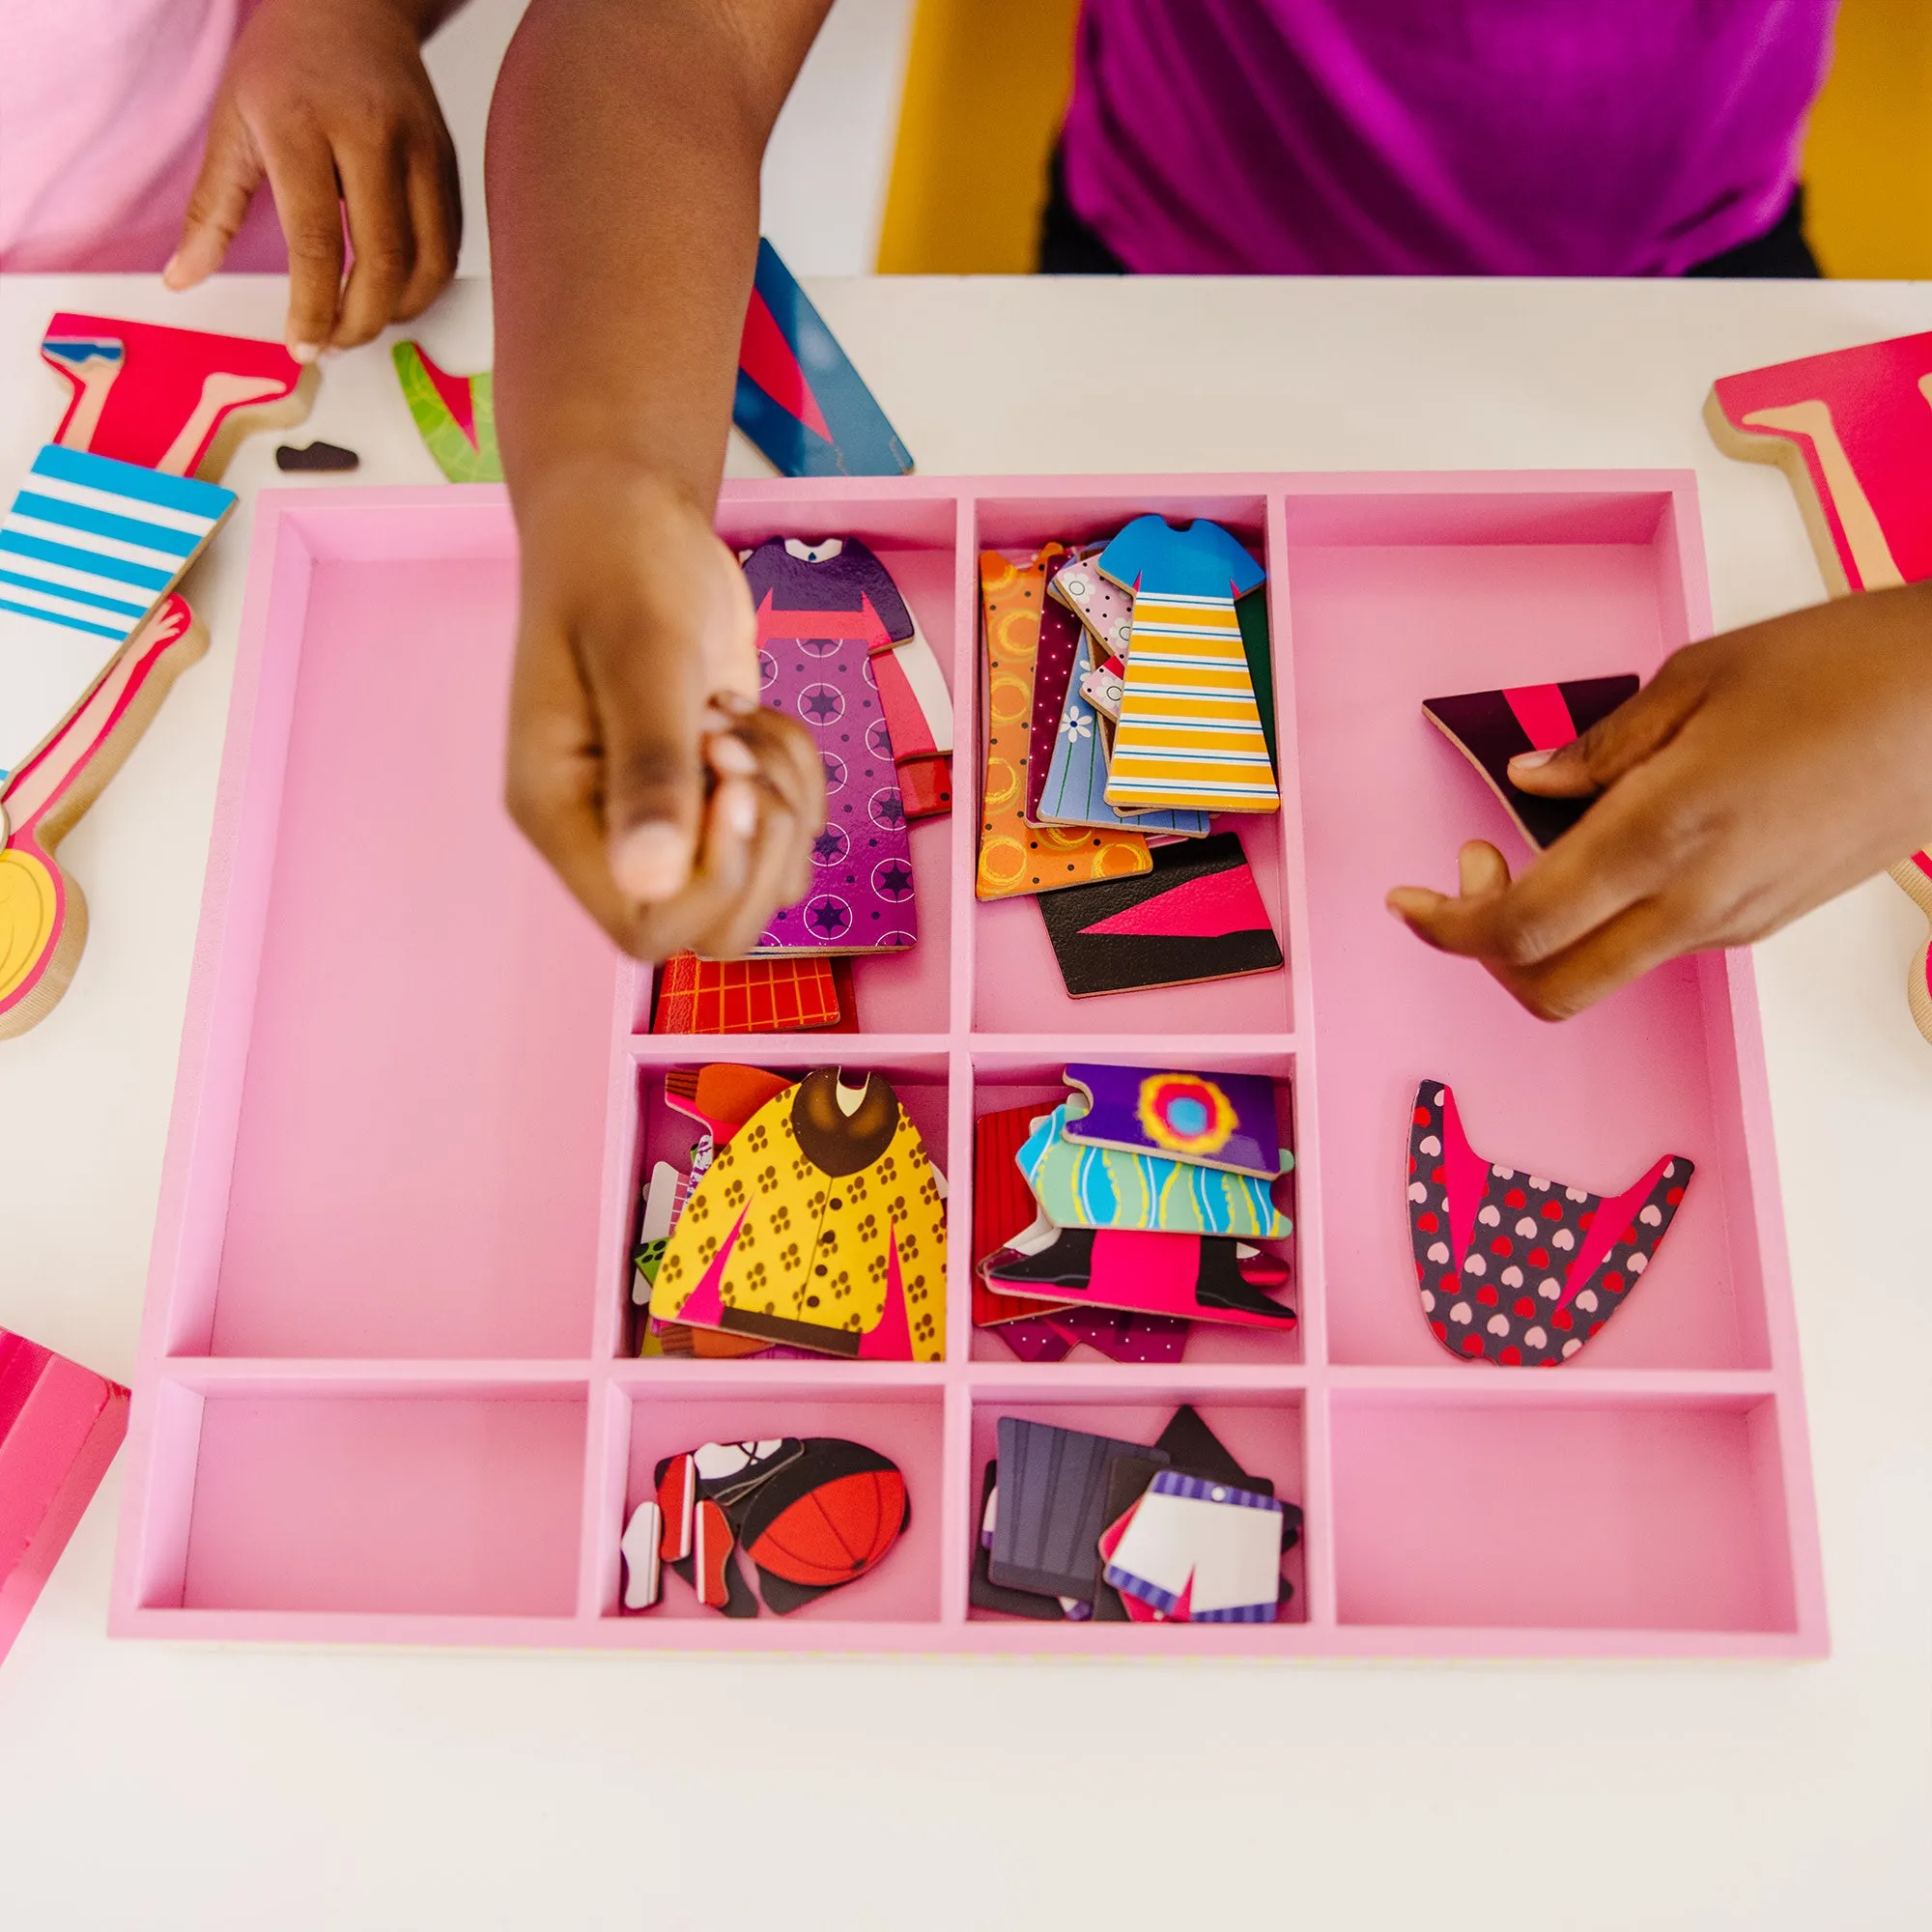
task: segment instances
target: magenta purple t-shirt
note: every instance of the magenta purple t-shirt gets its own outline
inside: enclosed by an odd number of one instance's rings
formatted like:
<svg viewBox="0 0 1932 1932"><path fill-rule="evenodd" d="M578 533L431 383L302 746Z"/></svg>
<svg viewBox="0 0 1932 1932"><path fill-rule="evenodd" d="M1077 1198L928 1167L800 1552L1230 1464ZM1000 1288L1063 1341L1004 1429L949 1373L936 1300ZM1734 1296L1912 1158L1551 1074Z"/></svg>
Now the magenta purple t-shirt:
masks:
<svg viewBox="0 0 1932 1932"><path fill-rule="evenodd" d="M1805 114L1827 72L1836 0L1086 0L1063 152L1071 207L1131 269L1144 272L1673 275L1767 231L1793 194Z"/></svg>

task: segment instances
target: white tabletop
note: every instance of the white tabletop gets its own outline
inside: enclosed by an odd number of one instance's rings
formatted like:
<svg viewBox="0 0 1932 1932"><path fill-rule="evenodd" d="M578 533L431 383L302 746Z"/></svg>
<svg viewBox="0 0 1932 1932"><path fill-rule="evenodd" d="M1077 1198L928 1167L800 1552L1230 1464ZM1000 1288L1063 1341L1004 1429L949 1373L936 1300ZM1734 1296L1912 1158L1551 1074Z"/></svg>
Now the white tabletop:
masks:
<svg viewBox="0 0 1932 1932"><path fill-rule="evenodd" d="M244 1650L107 1641L103 1634L119 1477L111 1474L0 1674L0 1921L27 1932L547 1928L1276 1924L1362 1927L1920 1930L1932 1920L1932 1273L1921 1206L1932 1158L1932 1055L1907 1015L1903 976L1925 926L1896 888L1875 881L1761 949L1759 969L1810 1414L1834 1656L1804 1666L1094 1666ZM815 283L811 291L926 472L1690 466L1699 473L1717 623L1731 626L1820 599L1822 586L1783 476L1718 454L1697 414L1713 376L1932 325L1932 287L1906 285L877 280ZM116 1377L130 1375L242 592L252 491L280 477L270 435L246 443L227 477L244 500L193 584L214 640L63 852L95 914L71 993L38 1031L0 1045L0 1321ZM148 279L7 277L0 296L0 480L19 474L57 418L57 385L33 352L59 306L278 336L280 282L235 278L173 298ZM298 433L355 448L363 482L436 481L381 344L329 361L313 416ZM463 284L413 330L451 368L488 361L488 293Z"/></svg>

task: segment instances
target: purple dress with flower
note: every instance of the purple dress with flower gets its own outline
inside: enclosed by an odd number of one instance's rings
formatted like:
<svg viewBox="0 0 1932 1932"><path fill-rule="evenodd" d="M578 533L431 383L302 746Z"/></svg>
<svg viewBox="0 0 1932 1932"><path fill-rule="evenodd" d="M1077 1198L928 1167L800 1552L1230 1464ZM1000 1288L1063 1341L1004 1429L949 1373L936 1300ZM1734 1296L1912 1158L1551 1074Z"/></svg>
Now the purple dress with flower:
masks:
<svg viewBox="0 0 1932 1932"><path fill-rule="evenodd" d="M812 845L813 880L806 898L775 915L757 943L761 952L849 953L904 950L917 942L917 921L910 844L888 728L869 658L876 632L890 638L909 627L902 601L884 568L863 543L774 538L755 549L743 564L757 612L763 702L803 722L818 746L827 777L827 824Z"/></svg>

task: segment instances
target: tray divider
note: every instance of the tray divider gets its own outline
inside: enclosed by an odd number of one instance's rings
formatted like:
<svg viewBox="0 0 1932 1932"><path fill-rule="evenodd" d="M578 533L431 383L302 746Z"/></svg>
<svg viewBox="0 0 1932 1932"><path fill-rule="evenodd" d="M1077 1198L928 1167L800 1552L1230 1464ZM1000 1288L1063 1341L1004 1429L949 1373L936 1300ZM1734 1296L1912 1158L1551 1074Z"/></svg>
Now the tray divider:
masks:
<svg viewBox="0 0 1932 1932"><path fill-rule="evenodd" d="M581 1620L594 1621L616 1613L622 1585L619 1542L624 1526L631 1421L629 1394L617 1382L611 1363L593 1364L587 1423L576 1615Z"/></svg>
<svg viewBox="0 0 1932 1932"><path fill-rule="evenodd" d="M1547 1374L1498 1369L1485 1363L1460 1363L1445 1356L1440 1366L1338 1364L1324 1367L1322 1380L1333 1391L1440 1404L1465 1403L1488 1406L1600 1406L1609 1404L1652 1403L1683 1406L1747 1406L1783 1392L1780 1378L1769 1370L1602 1368L1566 1363L1559 1373Z"/></svg>
<svg viewBox="0 0 1932 1932"><path fill-rule="evenodd" d="M657 1068L721 1060L775 1067L811 1066L833 1061L849 1052L854 1065L945 1056L952 1037L948 1033L917 1034L869 1033L848 1034L829 1030L752 1035L630 1035L620 1044L620 1053L633 1068Z"/></svg>
<svg viewBox="0 0 1932 1932"><path fill-rule="evenodd" d="M637 1232L643 1146L639 1089L639 1069L631 1051L640 980L647 986L651 970L627 961L616 975L606 1110L604 1169L600 1204L597 1277L590 1352L593 1361L608 1362L623 1354L632 1243Z"/></svg>
<svg viewBox="0 0 1932 1932"><path fill-rule="evenodd" d="M950 1378L945 1387L942 1449L941 1568L939 1623L944 1626L961 1626L967 1621L969 1570L976 1534L973 1512L977 1490L971 1465L973 1389L962 1378Z"/></svg>
<svg viewBox="0 0 1932 1932"><path fill-rule="evenodd" d="M312 1396L369 1394L434 1397L445 1393L499 1389L508 1394L537 1396L547 1387L585 1388L599 1365L578 1357L311 1357L174 1356L157 1363L156 1372L172 1383L203 1393L234 1397L257 1392Z"/></svg>
<svg viewBox="0 0 1932 1932"><path fill-rule="evenodd" d="M1337 1608L1330 1396L1321 1368L1316 1367L1304 1400L1303 1494L1307 1622L1313 1627L1333 1631L1338 1621Z"/></svg>
<svg viewBox="0 0 1932 1932"><path fill-rule="evenodd" d="M954 549L954 599L953 724L951 897L951 930L953 940L950 994L950 1031L955 1041L970 1036L976 997L978 941L976 887L983 756L980 706L982 647L980 623L977 497L963 492L957 499Z"/></svg>
<svg viewBox="0 0 1932 1932"><path fill-rule="evenodd" d="M1304 1360L1319 1370L1328 1360L1319 1126L1317 1025L1298 739L1292 587L1285 494L1270 492L1265 511L1267 587L1274 666L1284 880L1293 1021L1289 1046L1295 1056L1293 1090L1295 1178L1295 1283Z"/></svg>

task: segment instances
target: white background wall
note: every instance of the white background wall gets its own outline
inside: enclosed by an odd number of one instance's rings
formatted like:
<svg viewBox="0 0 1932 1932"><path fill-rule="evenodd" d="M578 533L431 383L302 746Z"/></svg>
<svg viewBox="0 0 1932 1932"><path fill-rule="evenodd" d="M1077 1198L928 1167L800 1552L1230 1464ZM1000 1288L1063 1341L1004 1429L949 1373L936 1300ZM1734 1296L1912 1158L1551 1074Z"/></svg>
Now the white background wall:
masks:
<svg viewBox="0 0 1932 1932"><path fill-rule="evenodd" d="M872 270L898 114L914 0L838 0L776 129L764 168L764 231L798 274L853 274ZM477 276L489 271L488 237L483 189L483 153L489 102L498 64L525 8L526 0L469 0L462 13L435 38L427 62L458 148L468 226L458 272Z"/></svg>

